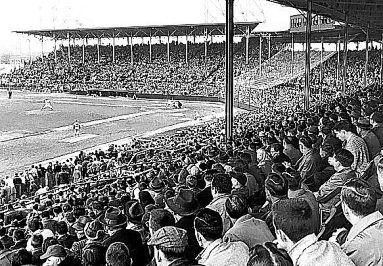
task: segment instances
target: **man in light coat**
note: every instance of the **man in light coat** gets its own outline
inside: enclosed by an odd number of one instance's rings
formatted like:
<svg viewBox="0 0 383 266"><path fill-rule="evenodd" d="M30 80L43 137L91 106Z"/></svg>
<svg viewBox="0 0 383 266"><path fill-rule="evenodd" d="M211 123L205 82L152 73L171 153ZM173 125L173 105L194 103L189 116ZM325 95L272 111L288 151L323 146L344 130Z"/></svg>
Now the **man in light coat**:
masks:
<svg viewBox="0 0 383 266"><path fill-rule="evenodd" d="M341 247L345 252L357 266L368 265L383 265L383 216L379 211L375 211L377 199L374 189L368 184L362 180L354 179L346 184L342 189L341 193L343 214L352 225L352 227L348 233L345 241Z"/></svg>

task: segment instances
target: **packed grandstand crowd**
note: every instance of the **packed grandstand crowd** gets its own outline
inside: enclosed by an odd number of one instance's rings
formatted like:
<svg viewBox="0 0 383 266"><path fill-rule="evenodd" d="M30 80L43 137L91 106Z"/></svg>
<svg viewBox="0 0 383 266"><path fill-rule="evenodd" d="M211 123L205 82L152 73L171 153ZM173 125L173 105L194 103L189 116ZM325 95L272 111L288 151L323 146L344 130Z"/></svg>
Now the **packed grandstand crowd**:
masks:
<svg viewBox="0 0 383 266"><path fill-rule="evenodd" d="M88 153L80 152L77 157L47 165L35 165L2 180L1 199L4 207L0 217L0 265L138 265L239 265L379 265L383 259L383 127L382 88L376 83L363 89L363 65L360 61L359 52L350 54L349 85L353 93L319 101L308 111L303 111L299 104L301 95L293 82L264 90L254 95L258 100L266 98L268 103L255 111L236 115L233 140L225 142L224 121L220 120L147 140L136 140L130 145L111 145L108 150L98 150ZM103 83L118 80L131 85L141 79L158 87L145 88L148 93L162 93L161 85L177 94L184 90L176 86L179 92L163 84L212 78L211 71L219 72L223 58L211 50L211 62L189 60L189 68L183 67L181 47L178 58L168 65L156 53L151 64L136 57L138 63L132 68L122 51L116 50L118 64L111 64L109 54L103 52L102 64L89 63L82 67L78 50L78 62L69 69L65 64L64 55L59 53L61 67L52 65L52 54L42 62L38 60L12 74L24 78L23 82L34 83L34 79L50 81L52 74L56 77L52 82L63 84L84 80ZM337 86L332 57L325 64L324 83L330 90ZM373 50L369 79L377 80L377 56ZM132 75L122 76L130 67ZM314 69L313 80L317 80L318 71ZM241 66L237 65L236 75L240 75Z"/></svg>

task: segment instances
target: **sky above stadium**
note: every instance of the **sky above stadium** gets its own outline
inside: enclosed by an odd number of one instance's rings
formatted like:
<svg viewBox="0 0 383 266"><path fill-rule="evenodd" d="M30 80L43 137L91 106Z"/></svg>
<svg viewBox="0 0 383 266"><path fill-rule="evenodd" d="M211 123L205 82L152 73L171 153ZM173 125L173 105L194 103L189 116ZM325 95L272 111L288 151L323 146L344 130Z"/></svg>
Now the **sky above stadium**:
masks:
<svg viewBox="0 0 383 266"><path fill-rule="evenodd" d="M29 53L28 37L11 33L14 30L77 28L120 26L159 25L172 24L216 23L225 21L225 0L142 0L138 1L116 0L101 1L89 0L14 0L1 3L2 14L0 18L0 53L25 54ZM272 31L285 30L289 28L289 15L298 14L296 10L262 0L235 0L235 21L259 21L263 22L258 28L263 31ZM42 51L40 42L35 38L30 38L32 54Z"/></svg>

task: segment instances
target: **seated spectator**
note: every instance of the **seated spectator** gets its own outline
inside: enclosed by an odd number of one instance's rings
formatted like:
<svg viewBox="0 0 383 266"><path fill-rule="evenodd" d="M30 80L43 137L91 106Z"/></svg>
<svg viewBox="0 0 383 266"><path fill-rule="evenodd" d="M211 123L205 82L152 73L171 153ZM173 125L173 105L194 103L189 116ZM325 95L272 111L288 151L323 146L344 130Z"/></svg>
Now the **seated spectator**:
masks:
<svg viewBox="0 0 383 266"><path fill-rule="evenodd" d="M26 249L22 248L17 250L12 254L12 266L19 266L32 265L33 261L33 258L31 254Z"/></svg>
<svg viewBox="0 0 383 266"><path fill-rule="evenodd" d="M71 249L74 242L78 241L77 237L73 236L68 234L68 227L66 223L67 222L61 221L57 223L57 239L60 245L61 245L66 248Z"/></svg>
<svg viewBox="0 0 383 266"><path fill-rule="evenodd" d="M24 230L20 229L15 229L17 230L13 231L13 237L14 245L9 249L13 250L17 250L23 248L24 250L27 246L27 240L25 239L25 235Z"/></svg>
<svg viewBox="0 0 383 266"><path fill-rule="evenodd" d="M312 146L313 145L312 140L308 137L304 136L299 139L299 148L302 154L302 156L297 162L295 166L295 169L300 173L302 180L303 181L304 181L315 173L320 168L321 158L319 154Z"/></svg>
<svg viewBox="0 0 383 266"><path fill-rule="evenodd" d="M357 132L360 137L365 141L369 154L369 158L371 159L375 157L380 151L380 144L379 140L376 135L372 132L371 128L371 124L370 124L368 119L364 118L359 118L356 124L357 128Z"/></svg>
<svg viewBox="0 0 383 266"><path fill-rule="evenodd" d="M41 260L45 260L43 266L51 266L49 265L59 266L70 265L69 258L67 260L67 252L64 247L58 244L56 244L48 247L45 253L41 256L40 257Z"/></svg>
<svg viewBox="0 0 383 266"><path fill-rule="evenodd" d="M192 260L188 259L185 254L188 244L188 238L186 230L179 228L171 226L166 226L154 232L147 245L154 246L154 255L157 265L162 265L166 266L169 265L173 266L180 265L178 266L185 265L185 266L192 265L196 265Z"/></svg>
<svg viewBox="0 0 383 266"><path fill-rule="evenodd" d="M375 191L365 182L361 180L355 179L346 183L342 188L341 194L342 208L345 216L352 225L352 227L348 233L346 240L341 246L344 251L357 266L366 265L379 265L383 260L383 247L382 243L383 235L383 215L378 211L376 211L376 205L377 199Z"/></svg>
<svg viewBox="0 0 383 266"><path fill-rule="evenodd" d="M264 245L259 244L253 247L250 251L250 257L247 266L261 266L265 265L272 266L291 266L294 264L286 251L277 248L276 244L269 242L262 244Z"/></svg>
<svg viewBox="0 0 383 266"><path fill-rule="evenodd" d="M101 243L105 236L102 224L98 220L94 220L94 221L87 223L84 230L87 240L86 244L83 249L82 254L82 266L101 266L105 265L105 259L106 247Z"/></svg>
<svg viewBox="0 0 383 266"><path fill-rule="evenodd" d="M377 111L370 115L370 122L372 126L372 132L376 135L379 140L380 144L380 147L383 147L383 113L378 111Z"/></svg>
<svg viewBox="0 0 383 266"><path fill-rule="evenodd" d="M106 266L129 266L133 265L132 262L132 257L130 256L130 252L128 248L124 243L120 242L113 242L108 248L106 254Z"/></svg>
<svg viewBox="0 0 383 266"><path fill-rule="evenodd" d="M319 241L315 235L315 226L312 219L312 212L309 204L303 199L298 198L292 199L280 200L273 205L273 223L276 231L278 247L287 251L293 261L293 265L309 266L314 265L354 265L352 262L337 244L326 241Z"/></svg>
<svg viewBox="0 0 383 266"><path fill-rule="evenodd" d="M283 145L282 145L279 143L273 143L270 148L270 152L272 157L272 162L275 163L282 163L286 162L291 163L291 159L283 152Z"/></svg>
<svg viewBox="0 0 383 266"><path fill-rule="evenodd" d="M348 181L356 177L355 171L351 169L352 164L354 160L353 155L349 150L341 149L331 157L329 157L329 162L334 168L336 172L335 174L331 176L329 180L324 183L319 189L319 191L314 193L317 199L317 201L321 203L321 208L326 210L330 210L335 204L339 202L340 198L340 188Z"/></svg>
<svg viewBox="0 0 383 266"><path fill-rule="evenodd" d="M206 170L204 174L203 172L203 176L205 183L205 188L196 195L196 197L199 203L200 207L206 207L213 199L213 197L211 191L211 185L214 175L218 172L215 170Z"/></svg>
<svg viewBox="0 0 383 266"><path fill-rule="evenodd" d="M244 199L237 195L231 195L226 201L226 209L231 220L234 226L228 230L225 234L223 238L224 242L229 242L242 241L247 245L249 249L253 248L256 244L262 244L269 241L273 241L274 237L270 231L267 225L263 220L257 219L251 216L248 212L248 205Z"/></svg>
<svg viewBox="0 0 383 266"><path fill-rule="evenodd" d="M31 243L32 249L30 252L32 254L33 258L33 262L37 264L41 264L40 256L43 255L42 249L43 243L43 236L39 234L34 234L32 237Z"/></svg>
<svg viewBox="0 0 383 266"><path fill-rule="evenodd" d="M232 188L232 184L230 176L226 174L218 174L214 176L211 189L213 197L212 202L205 208L208 208L218 212L221 216L223 223L223 234L227 232L227 231L231 226L231 221L226 211L225 203L231 192Z"/></svg>
<svg viewBox="0 0 383 266"><path fill-rule="evenodd" d="M295 165L302 155L302 154L299 149L299 140L294 136L286 136L283 140L283 153L285 154L290 158L292 166L293 165Z"/></svg>
<svg viewBox="0 0 383 266"><path fill-rule="evenodd" d="M241 197L246 201L248 201L249 197L249 192L247 186L246 187L247 180L246 176L243 173L231 171L229 174L231 178L232 185L232 189L231 194L233 195L237 195Z"/></svg>
<svg viewBox="0 0 383 266"><path fill-rule="evenodd" d="M127 217L118 209L114 207L109 207L106 211L104 217L100 220L104 225L107 231L108 236L103 242L103 246L107 247L116 242L121 242L125 244L128 248L130 252L132 260L133 260L132 265L144 265L148 259L147 250L143 244L140 234L137 232L126 228L127 222Z"/></svg>
<svg viewBox="0 0 383 266"><path fill-rule="evenodd" d="M239 266L246 265L249 257L249 250L246 244L240 241L234 242L229 242L225 243L222 239L223 227L222 219L219 213L210 209L206 208L200 211L197 215L194 222L195 232L198 241L203 250L196 258L200 264L207 266L219 265L222 266L230 266L228 265Z"/></svg>
<svg viewBox="0 0 383 266"><path fill-rule="evenodd" d="M367 145L363 139L352 132L350 124L348 121L340 121L334 125L334 131L337 138L344 142L343 148L350 151L353 155L353 162L351 168L356 171L357 175L361 175L366 169L368 165L369 161L369 155Z"/></svg>
<svg viewBox="0 0 383 266"><path fill-rule="evenodd" d="M151 235L158 230L163 227L168 226L173 226L175 225L175 221L174 217L168 210L160 209L155 209L151 211L150 212L149 223L148 227Z"/></svg>

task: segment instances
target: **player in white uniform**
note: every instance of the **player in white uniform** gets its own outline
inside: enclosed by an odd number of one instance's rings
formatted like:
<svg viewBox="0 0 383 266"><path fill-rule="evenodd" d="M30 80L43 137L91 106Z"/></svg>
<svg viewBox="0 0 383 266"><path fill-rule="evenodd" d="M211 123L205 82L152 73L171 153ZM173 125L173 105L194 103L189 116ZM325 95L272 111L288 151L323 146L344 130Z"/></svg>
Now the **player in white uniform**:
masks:
<svg viewBox="0 0 383 266"><path fill-rule="evenodd" d="M50 109L48 110L53 111L53 107L51 102L50 99L45 99L44 101L44 105L41 109L41 111L46 109Z"/></svg>
<svg viewBox="0 0 383 266"><path fill-rule="evenodd" d="M77 121L79 120L76 120L73 125L74 133L75 131L75 136L79 136L80 134L80 132L79 134L81 126L80 123Z"/></svg>

